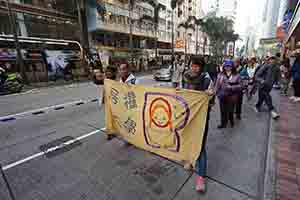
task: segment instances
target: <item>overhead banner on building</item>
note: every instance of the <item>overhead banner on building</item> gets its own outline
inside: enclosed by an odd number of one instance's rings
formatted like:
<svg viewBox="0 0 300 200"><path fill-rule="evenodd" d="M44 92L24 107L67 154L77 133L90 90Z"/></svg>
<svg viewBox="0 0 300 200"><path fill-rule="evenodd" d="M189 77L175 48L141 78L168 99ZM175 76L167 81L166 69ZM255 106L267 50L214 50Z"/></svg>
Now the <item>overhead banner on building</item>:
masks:
<svg viewBox="0 0 300 200"><path fill-rule="evenodd" d="M208 107L210 97L204 93L195 91L185 90L176 91L176 89L156 87L135 86L124 84L110 80L105 80L105 111L107 134L115 134L120 136L132 144L143 149L157 154L175 161L192 164L194 166L197 159L200 154Z"/></svg>

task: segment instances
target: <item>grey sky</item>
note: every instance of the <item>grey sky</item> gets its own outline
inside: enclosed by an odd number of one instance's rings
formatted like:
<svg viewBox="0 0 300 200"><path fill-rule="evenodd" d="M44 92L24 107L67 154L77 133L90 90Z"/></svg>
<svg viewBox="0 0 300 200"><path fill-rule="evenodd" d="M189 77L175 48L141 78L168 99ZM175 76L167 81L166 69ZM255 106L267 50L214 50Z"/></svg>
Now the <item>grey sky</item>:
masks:
<svg viewBox="0 0 300 200"><path fill-rule="evenodd" d="M264 8L265 0L238 0L237 19L236 18L235 31L240 35L244 36L246 33L247 26L253 26L259 29L262 22L262 13ZM203 8L205 12L207 12L209 7L215 0L202 0ZM229 1L233 1L231 0L226 0Z"/></svg>

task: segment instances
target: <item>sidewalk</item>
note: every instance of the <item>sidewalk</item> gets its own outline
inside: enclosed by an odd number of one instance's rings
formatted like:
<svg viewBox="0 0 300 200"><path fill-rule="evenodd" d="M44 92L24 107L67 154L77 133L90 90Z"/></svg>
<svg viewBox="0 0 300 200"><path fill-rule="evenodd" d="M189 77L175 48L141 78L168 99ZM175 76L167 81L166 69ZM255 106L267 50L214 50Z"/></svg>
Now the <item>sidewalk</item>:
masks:
<svg viewBox="0 0 300 200"><path fill-rule="evenodd" d="M295 103L291 101L286 97L280 97L280 110L281 118L275 128L277 134L275 138L276 141L275 146L276 176L276 200L300 200L300 103Z"/></svg>

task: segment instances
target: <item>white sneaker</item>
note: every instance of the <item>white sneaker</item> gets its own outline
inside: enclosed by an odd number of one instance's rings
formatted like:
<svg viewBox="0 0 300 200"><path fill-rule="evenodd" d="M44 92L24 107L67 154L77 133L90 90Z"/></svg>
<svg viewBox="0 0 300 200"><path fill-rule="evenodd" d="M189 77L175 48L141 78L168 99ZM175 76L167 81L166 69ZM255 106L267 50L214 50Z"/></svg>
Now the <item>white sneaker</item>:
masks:
<svg viewBox="0 0 300 200"><path fill-rule="evenodd" d="M296 97L298 98L294 98L294 102L300 102L300 97Z"/></svg>
<svg viewBox="0 0 300 200"><path fill-rule="evenodd" d="M107 128L106 130L106 127L104 127L100 129L101 131L106 132Z"/></svg>
<svg viewBox="0 0 300 200"><path fill-rule="evenodd" d="M295 96L291 96L289 99L294 101L296 98Z"/></svg>
<svg viewBox="0 0 300 200"><path fill-rule="evenodd" d="M271 115L274 120L275 118L275 120L279 118L280 116L277 112L273 111L271 111Z"/></svg>

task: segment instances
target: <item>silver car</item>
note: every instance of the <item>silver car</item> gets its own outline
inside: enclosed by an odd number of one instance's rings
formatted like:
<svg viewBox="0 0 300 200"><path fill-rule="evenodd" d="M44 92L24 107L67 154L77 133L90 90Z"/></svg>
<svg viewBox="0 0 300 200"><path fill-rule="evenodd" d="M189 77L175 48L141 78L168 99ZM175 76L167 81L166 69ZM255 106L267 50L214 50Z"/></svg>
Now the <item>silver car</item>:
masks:
<svg viewBox="0 0 300 200"><path fill-rule="evenodd" d="M153 76L155 80L160 81L171 81L172 79L172 74L173 70L172 69L172 65L163 65L160 69L154 72Z"/></svg>

